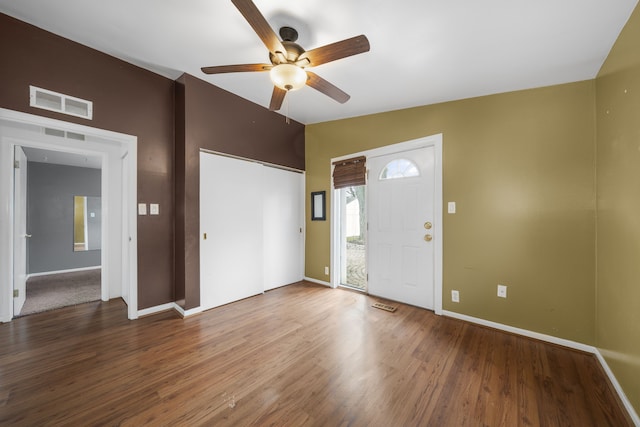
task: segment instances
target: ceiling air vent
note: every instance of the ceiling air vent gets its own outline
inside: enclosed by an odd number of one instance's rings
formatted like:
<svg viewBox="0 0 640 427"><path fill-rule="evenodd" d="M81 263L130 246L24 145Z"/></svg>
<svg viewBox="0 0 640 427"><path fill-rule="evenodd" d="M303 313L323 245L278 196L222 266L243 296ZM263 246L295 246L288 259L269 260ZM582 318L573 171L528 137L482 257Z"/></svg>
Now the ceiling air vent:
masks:
<svg viewBox="0 0 640 427"><path fill-rule="evenodd" d="M33 86L30 86L30 106L66 114L91 120L93 106L92 102L69 96Z"/></svg>

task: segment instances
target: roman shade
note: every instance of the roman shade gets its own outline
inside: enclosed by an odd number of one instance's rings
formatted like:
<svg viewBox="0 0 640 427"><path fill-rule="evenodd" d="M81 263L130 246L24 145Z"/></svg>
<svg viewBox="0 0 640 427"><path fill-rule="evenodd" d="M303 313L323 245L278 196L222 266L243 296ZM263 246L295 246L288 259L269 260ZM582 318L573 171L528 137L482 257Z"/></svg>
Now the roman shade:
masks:
<svg viewBox="0 0 640 427"><path fill-rule="evenodd" d="M337 189L353 186L365 185L366 181L366 157L364 156L357 157L333 162L334 167L333 178L334 188Z"/></svg>

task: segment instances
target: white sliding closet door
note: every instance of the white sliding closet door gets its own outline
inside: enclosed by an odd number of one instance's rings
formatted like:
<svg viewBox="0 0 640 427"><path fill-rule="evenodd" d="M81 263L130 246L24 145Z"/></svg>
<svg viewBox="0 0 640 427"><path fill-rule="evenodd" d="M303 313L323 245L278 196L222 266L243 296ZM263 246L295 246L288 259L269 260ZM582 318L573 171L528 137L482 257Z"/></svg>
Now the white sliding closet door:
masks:
<svg viewBox="0 0 640 427"><path fill-rule="evenodd" d="M265 291L302 280L304 264L303 233L302 233L304 218L303 208L304 204L304 174L270 167L264 167L263 178L264 252L264 281Z"/></svg>
<svg viewBox="0 0 640 427"><path fill-rule="evenodd" d="M261 293L264 289L263 276L263 243L262 184L264 168L261 164L200 152L200 268L201 308L208 309Z"/></svg>
<svg viewBox="0 0 640 427"><path fill-rule="evenodd" d="M201 308L205 310L258 294L264 291L303 280L304 256L303 228L304 220L304 174L265 166L258 163L201 152L200 157L200 270Z"/></svg>

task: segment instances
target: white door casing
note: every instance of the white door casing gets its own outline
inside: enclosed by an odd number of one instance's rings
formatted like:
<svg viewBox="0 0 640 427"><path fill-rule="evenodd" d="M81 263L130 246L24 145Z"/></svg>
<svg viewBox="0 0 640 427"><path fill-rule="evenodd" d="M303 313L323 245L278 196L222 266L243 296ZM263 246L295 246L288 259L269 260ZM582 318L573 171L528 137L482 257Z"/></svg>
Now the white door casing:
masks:
<svg viewBox="0 0 640 427"><path fill-rule="evenodd" d="M130 252L131 240L129 233L131 217L128 213L131 205L129 200L126 186L129 181L129 169L128 165L129 159L129 153L127 152L121 157L123 165L122 170L121 197L122 209L121 213L123 226L121 230L122 246L121 262L122 266L121 275L123 284L128 283L129 279L128 278L130 266ZM129 296L130 292L129 286L122 285L122 298L128 306L131 304L131 300Z"/></svg>
<svg viewBox="0 0 640 427"><path fill-rule="evenodd" d="M27 239L30 237L27 232L27 159L22 147L15 146L14 151L14 193L15 197L14 210L14 247L13 278L14 279L13 288L19 294L13 298L14 311L14 315L19 315L26 299L26 290L27 270L26 265Z"/></svg>
<svg viewBox="0 0 640 427"><path fill-rule="evenodd" d="M123 210L121 190L125 188L129 208L135 206L137 195L137 138L133 136L0 108L0 225L0 294L0 322L9 322L13 316L13 235L13 205L14 201L13 152L15 146L25 146L92 156L100 156L102 160L102 196L103 206L102 253L103 283L102 300L122 296L124 286L129 292L128 319L138 318L137 299L137 221L135 209ZM85 141L44 135L44 127L85 135ZM125 242L129 244L129 262L127 272L122 264L122 253L126 251ZM121 184L123 167L127 168L126 185ZM123 221L126 215L129 221Z"/></svg>

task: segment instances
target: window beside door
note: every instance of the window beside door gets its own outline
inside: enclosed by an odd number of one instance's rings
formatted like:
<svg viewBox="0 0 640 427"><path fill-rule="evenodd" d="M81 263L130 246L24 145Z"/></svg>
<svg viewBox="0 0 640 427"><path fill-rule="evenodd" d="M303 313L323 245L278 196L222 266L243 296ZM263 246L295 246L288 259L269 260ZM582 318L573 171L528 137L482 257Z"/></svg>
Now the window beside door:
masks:
<svg viewBox="0 0 640 427"><path fill-rule="evenodd" d="M349 186L337 190L340 197L340 213L341 231L340 235L341 245L340 265L341 269L340 285L364 291L367 289L366 250L367 223L366 218L366 188L363 184L359 186Z"/></svg>

